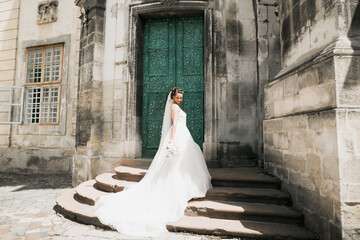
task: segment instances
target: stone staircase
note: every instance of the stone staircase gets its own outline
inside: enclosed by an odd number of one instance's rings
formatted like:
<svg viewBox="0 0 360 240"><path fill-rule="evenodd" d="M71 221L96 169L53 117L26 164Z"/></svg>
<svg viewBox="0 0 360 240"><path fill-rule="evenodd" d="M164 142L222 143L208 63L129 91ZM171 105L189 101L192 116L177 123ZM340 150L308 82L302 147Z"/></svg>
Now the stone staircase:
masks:
<svg viewBox="0 0 360 240"><path fill-rule="evenodd" d="M291 208L290 195L280 190L281 183L278 179L264 174L260 168L245 168L231 169L219 168L217 169L209 169L212 179L213 188L209 191L204 199L198 199L189 201L184 217L176 222L168 223L167 227L169 231L180 232L187 232L225 237L234 237L250 239L317 239L316 235L303 227L303 214ZM146 168L121 166L115 168L115 173L106 173L99 175L94 179L87 181L72 189L66 189L57 197L57 210L67 217L76 221L109 229L109 227L101 224L93 212L93 206L97 198L123 190L124 187L140 181L146 172Z"/></svg>

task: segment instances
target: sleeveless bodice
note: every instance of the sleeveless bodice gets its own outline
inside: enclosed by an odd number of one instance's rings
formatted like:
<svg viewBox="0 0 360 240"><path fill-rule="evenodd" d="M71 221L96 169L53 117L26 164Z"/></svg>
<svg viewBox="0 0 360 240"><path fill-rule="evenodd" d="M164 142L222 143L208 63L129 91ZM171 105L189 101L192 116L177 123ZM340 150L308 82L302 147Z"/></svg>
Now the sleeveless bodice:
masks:
<svg viewBox="0 0 360 240"><path fill-rule="evenodd" d="M183 124L186 125L186 114L181 108L178 115L178 122L179 124Z"/></svg>

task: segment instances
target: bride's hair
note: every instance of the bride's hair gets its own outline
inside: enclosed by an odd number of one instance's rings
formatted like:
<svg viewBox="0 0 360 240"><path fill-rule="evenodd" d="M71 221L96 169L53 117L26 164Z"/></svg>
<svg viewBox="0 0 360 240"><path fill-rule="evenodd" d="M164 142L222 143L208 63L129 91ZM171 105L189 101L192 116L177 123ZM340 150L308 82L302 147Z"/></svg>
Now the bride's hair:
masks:
<svg viewBox="0 0 360 240"><path fill-rule="evenodd" d="M184 91L181 89L177 87L173 87L171 90L171 99L173 99L176 95L177 93L184 94Z"/></svg>

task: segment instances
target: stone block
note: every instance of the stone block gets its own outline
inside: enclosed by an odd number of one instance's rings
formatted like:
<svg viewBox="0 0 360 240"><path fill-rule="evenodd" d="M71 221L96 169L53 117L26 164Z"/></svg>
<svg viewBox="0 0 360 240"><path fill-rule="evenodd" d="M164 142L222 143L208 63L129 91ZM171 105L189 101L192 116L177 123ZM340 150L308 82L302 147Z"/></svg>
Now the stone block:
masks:
<svg viewBox="0 0 360 240"><path fill-rule="evenodd" d="M1 22L0 20L0 32L3 31L11 30L13 29L17 29L18 27L18 19L8 19L7 21L6 21Z"/></svg>
<svg viewBox="0 0 360 240"><path fill-rule="evenodd" d="M283 119L281 118L278 119L264 120L264 132L282 132L284 128L283 124Z"/></svg>
<svg viewBox="0 0 360 240"><path fill-rule="evenodd" d="M320 207L318 210L318 214L322 217L326 219L328 221L330 221L334 219L333 204L332 197L330 196L328 197L327 195L326 197L320 196Z"/></svg>
<svg viewBox="0 0 360 240"><path fill-rule="evenodd" d="M282 149L287 149L288 147L289 138L288 137L288 133L286 132L275 132L277 133L273 133L273 145L275 148Z"/></svg>
<svg viewBox="0 0 360 240"><path fill-rule="evenodd" d="M15 68L15 60L3 60L5 61L1 61L0 67L0 71L9 70L14 70Z"/></svg>
<svg viewBox="0 0 360 240"><path fill-rule="evenodd" d="M12 60L16 58L16 50L14 49L10 50L5 50L1 51L0 57L0 61L7 60Z"/></svg>
<svg viewBox="0 0 360 240"><path fill-rule="evenodd" d="M359 83L354 83L350 82L352 83L343 83L337 84L338 100L339 107L340 106L346 106L359 107L360 105L360 87Z"/></svg>
<svg viewBox="0 0 360 240"><path fill-rule="evenodd" d="M17 43L16 39L10 39L12 40L0 41L0 50L12 50L16 49L16 41Z"/></svg>
<svg viewBox="0 0 360 240"><path fill-rule="evenodd" d="M275 145L273 143L273 133L264 133L264 144L271 146Z"/></svg>
<svg viewBox="0 0 360 240"><path fill-rule="evenodd" d="M0 125L0 135L8 135L10 132L10 125Z"/></svg>
<svg viewBox="0 0 360 240"><path fill-rule="evenodd" d="M332 197L336 199L339 199L339 195L340 193L336 191L340 188L336 188L336 186L333 186L337 183L332 180L328 179L323 179L319 188L320 195L323 197L328 197L328 198ZM338 197L337 198L333 197L335 196L338 195Z"/></svg>
<svg viewBox="0 0 360 240"><path fill-rule="evenodd" d="M13 70L5 70L1 72L0 77L0 81L4 81L13 80L14 78L15 70L11 69ZM2 84L0 83L0 85L4 85Z"/></svg>
<svg viewBox="0 0 360 240"><path fill-rule="evenodd" d="M342 212L342 225L344 229L346 229L350 230L351 228L355 229L359 229L360 227L359 222L360 224L360 204L358 203L353 203L349 204L342 204L341 208ZM350 238L353 239L358 239L356 238Z"/></svg>
<svg viewBox="0 0 360 240"><path fill-rule="evenodd" d="M328 110L330 111L325 111L309 114L308 115L308 126L310 130L319 131L334 129L336 128L336 112L332 110Z"/></svg>
<svg viewBox="0 0 360 240"><path fill-rule="evenodd" d="M264 111L265 119L270 119L274 117L274 102L267 102L269 103L264 103Z"/></svg>
<svg viewBox="0 0 360 240"><path fill-rule="evenodd" d="M19 7L19 0L14 0L10 1L6 1L0 2L0 8L2 12L9 11L16 9L20 8Z"/></svg>
<svg viewBox="0 0 360 240"><path fill-rule="evenodd" d="M289 181L289 171L288 169L278 165L276 168L276 176L282 180L282 181L287 182Z"/></svg>
<svg viewBox="0 0 360 240"><path fill-rule="evenodd" d="M335 73L334 62L334 58L330 58L322 62L318 65L317 66L319 82L319 84L328 82L336 80L335 79Z"/></svg>
<svg viewBox="0 0 360 240"><path fill-rule="evenodd" d="M316 188L312 178L313 177L303 172L290 170L289 173L289 182L297 186L298 186L305 191L315 191ZM301 203L304 203L302 199L298 198Z"/></svg>
<svg viewBox="0 0 360 240"><path fill-rule="evenodd" d="M299 187L297 193L298 191L298 195L299 203L301 203L306 210L310 213L315 215L319 215L319 210L321 207L321 202L319 193L315 191L306 188L300 187Z"/></svg>
<svg viewBox="0 0 360 240"><path fill-rule="evenodd" d="M284 82L282 81L278 82L277 82L271 85L266 86L265 89L265 103L271 102L271 101L282 98L284 95Z"/></svg>
<svg viewBox="0 0 360 240"><path fill-rule="evenodd" d="M250 0L245 0L240 3L238 3L237 6L237 14L240 19L248 19L253 20L255 19L254 12L255 14L253 7L253 2Z"/></svg>
<svg viewBox="0 0 360 240"><path fill-rule="evenodd" d="M284 159L283 152L280 150L278 150L270 146L265 145L264 148L265 159L264 162L270 162L275 164L279 164L282 165L284 161Z"/></svg>
<svg viewBox="0 0 360 240"><path fill-rule="evenodd" d="M308 70L304 71L303 71L298 74L299 82L299 90L304 89L308 87L316 85L319 83L319 79L318 72L316 68L313 67Z"/></svg>
<svg viewBox="0 0 360 240"><path fill-rule="evenodd" d="M269 53L268 49L269 51L269 44L268 39L260 38L259 37L258 44L259 52L259 56L261 59L265 59L268 58Z"/></svg>
<svg viewBox="0 0 360 240"><path fill-rule="evenodd" d="M346 203L352 204L353 203L357 203L359 206L359 211L360 209L360 185L359 181L349 182L344 182L343 183L344 179L341 184L342 200ZM359 219L360 221L360 216Z"/></svg>
<svg viewBox="0 0 360 240"><path fill-rule="evenodd" d="M360 156L343 153L340 156L339 162L341 163L340 173L341 175L341 179L342 181L353 182L360 182L360 177L358 173L359 173L360 169Z"/></svg>
<svg viewBox="0 0 360 240"><path fill-rule="evenodd" d="M338 182L339 180L339 170L337 166L339 166L339 163L337 155L329 156L323 159L322 163L323 175L324 179L329 179L335 182Z"/></svg>
<svg viewBox="0 0 360 240"><path fill-rule="evenodd" d="M319 156L314 154L307 154L305 160L306 158L306 173L312 176L319 178L321 178L322 173L321 160Z"/></svg>
<svg viewBox="0 0 360 240"><path fill-rule="evenodd" d="M302 115L291 116L283 118L284 126L284 131L290 132L295 131L299 132L300 131L306 131L307 129L308 121L308 117L306 114L302 114Z"/></svg>
<svg viewBox="0 0 360 240"><path fill-rule="evenodd" d="M115 52L116 52L115 55L115 59L116 63L122 63L126 61L127 61L128 57L128 50L127 46L122 46L120 47L116 47Z"/></svg>
<svg viewBox="0 0 360 240"><path fill-rule="evenodd" d="M299 75L296 74L292 75L283 80L284 82L284 96L294 95L294 94L298 93L299 89L299 85L298 76Z"/></svg>
<svg viewBox="0 0 360 240"><path fill-rule="evenodd" d="M300 155L295 153L290 152L288 153L284 153L284 164L287 168L292 170L295 171L305 171L305 164L306 162L303 156Z"/></svg>
<svg viewBox="0 0 360 240"><path fill-rule="evenodd" d="M11 29L13 30L4 31L0 31L0 41L9 40L15 39L17 38L17 34L18 30L16 29Z"/></svg>
<svg viewBox="0 0 360 240"><path fill-rule="evenodd" d="M0 21L4 21L4 22L9 20L12 19L17 19L19 15L19 10L17 8L13 8L15 9L4 11L2 11L0 17Z"/></svg>

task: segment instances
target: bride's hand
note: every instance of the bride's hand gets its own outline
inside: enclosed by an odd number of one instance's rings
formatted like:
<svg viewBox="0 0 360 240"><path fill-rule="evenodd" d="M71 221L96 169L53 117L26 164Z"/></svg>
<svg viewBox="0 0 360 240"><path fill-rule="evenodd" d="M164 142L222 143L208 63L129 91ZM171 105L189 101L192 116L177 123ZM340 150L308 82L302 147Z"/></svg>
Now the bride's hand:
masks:
<svg viewBox="0 0 360 240"><path fill-rule="evenodd" d="M167 143L171 144L175 141L173 140L169 140L169 142Z"/></svg>

